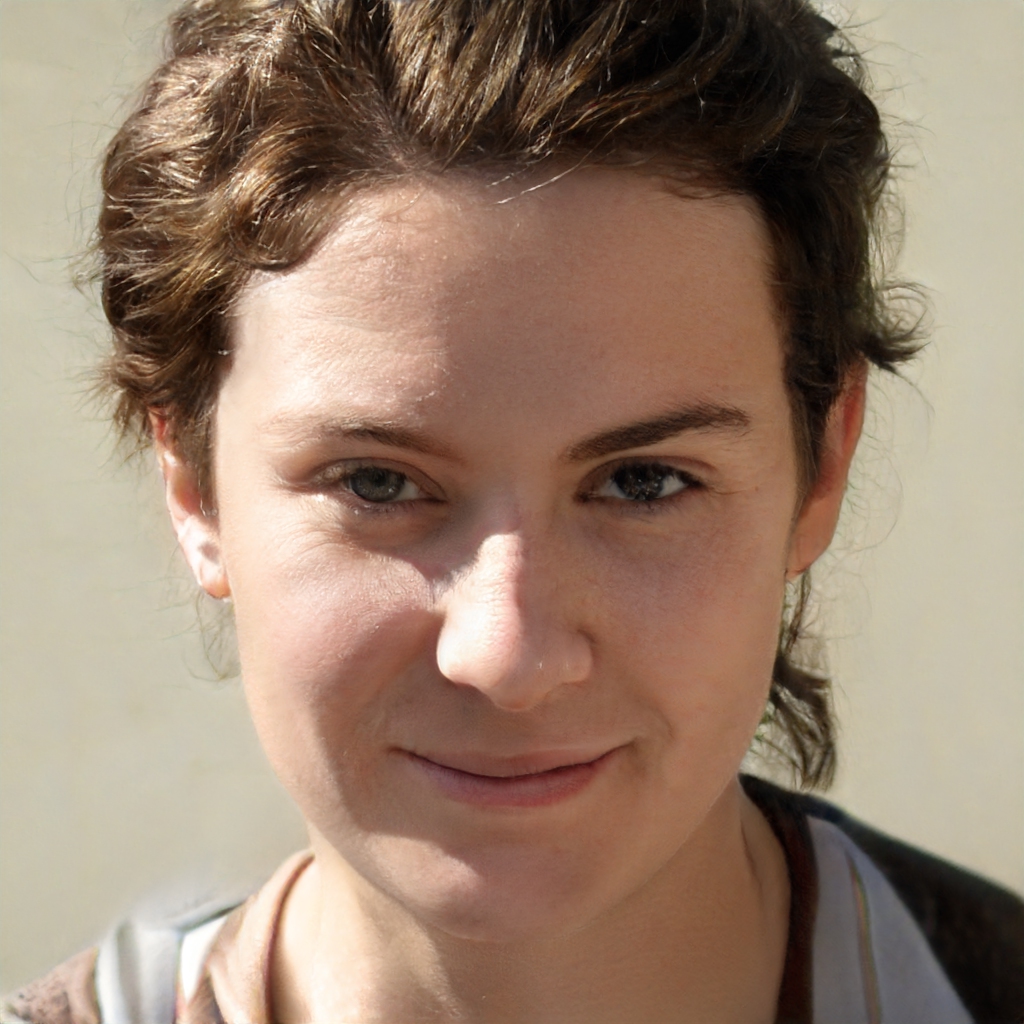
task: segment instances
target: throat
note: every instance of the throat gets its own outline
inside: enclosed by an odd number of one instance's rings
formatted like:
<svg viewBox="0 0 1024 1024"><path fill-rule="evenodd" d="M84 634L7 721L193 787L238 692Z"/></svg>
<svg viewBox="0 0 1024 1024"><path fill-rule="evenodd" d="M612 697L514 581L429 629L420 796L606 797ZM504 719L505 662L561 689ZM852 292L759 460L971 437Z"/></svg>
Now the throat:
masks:
<svg viewBox="0 0 1024 1024"><path fill-rule="evenodd" d="M467 1022L471 1024L599 1024L624 1021L773 1022L785 963L790 895L785 856L769 824L737 787L722 798L687 844L656 877L585 924L558 934L504 943L461 938L421 922L357 873L330 848L318 848L316 862L296 880L284 903L270 962L273 1019L284 1024L329 1020L378 1022L400 1020Z"/></svg>

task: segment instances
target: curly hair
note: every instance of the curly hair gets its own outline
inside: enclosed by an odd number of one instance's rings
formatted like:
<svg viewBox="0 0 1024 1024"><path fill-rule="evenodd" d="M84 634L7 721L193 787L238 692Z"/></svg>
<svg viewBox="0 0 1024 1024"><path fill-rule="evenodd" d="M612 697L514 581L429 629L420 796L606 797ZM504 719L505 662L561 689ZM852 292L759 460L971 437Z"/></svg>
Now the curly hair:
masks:
<svg viewBox="0 0 1024 1024"><path fill-rule="evenodd" d="M755 199L771 235L776 293L785 328L785 372L805 486L814 480L827 415L851 373L869 364L891 371L916 350L915 327L884 278L881 257L891 153L877 108L865 91L864 64L841 33L803 0L190 0L171 20L167 55L106 152L98 236L104 306L115 340L104 378L115 397L115 421L123 434L147 443L151 411L166 417L174 443L211 497L210 452L218 385L231 360L225 315L253 271L290 269L314 252L352 192L415 176L476 168L513 173L547 163L647 166L687 183ZM808 582L804 577L781 629L767 716L804 785L828 784L836 752L828 681L794 664Z"/></svg>

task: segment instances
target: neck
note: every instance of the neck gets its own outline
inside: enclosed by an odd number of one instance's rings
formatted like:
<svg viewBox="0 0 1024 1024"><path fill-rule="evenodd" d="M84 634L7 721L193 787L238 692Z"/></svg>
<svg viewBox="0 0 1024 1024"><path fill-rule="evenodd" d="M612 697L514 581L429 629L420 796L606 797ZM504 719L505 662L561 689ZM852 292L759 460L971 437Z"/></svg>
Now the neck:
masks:
<svg viewBox="0 0 1024 1024"><path fill-rule="evenodd" d="M506 943L465 940L423 924L357 874L323 840L315 843L316 861L299 879L285 906L272 967L275 1018L286 1024L317 1020L375 1021L454 1021L483 1024L649 1021L773 1021L785 956L790 892L784 855L768 824L735 782L726 791L685 845L648 884L594 919L560 935Z"/></svg>

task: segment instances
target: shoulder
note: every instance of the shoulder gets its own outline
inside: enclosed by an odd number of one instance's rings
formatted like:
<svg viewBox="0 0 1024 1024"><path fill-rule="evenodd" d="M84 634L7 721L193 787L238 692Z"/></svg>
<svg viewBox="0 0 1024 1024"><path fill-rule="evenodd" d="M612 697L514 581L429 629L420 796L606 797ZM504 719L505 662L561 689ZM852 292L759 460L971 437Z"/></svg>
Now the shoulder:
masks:
<svg viewBox="0 0 1024 1024"><path fill-rule="evenodd" d="M99 1024L100 1020L94 977L98 949L91 948L71 958L41 978L5 997L0 1012L0 1020L5 1024L24 1022L28 1024Z"/></svg>
<svg viewBox="0 0 1024 1024"><path fill-rule="evenodd" d="M192 913L160 924L126 919L97 946L79 953L39 979L6 996L0 1006L0 1024L102 1024L109 1021L149 1023L178 1020L182 1013L195 1024L224 1024L216 1002L204 976L205 960L216 938L236 909L233 905L213 915Z"/></svg>
<svg viewBox="0 0 1024 1024"><path fill-rule="evenodd" d="M234 951L226 960L241 973L241 978L229 977L221 995L243 994L241 1002L234 998L231 1019L250 1019L261 1015L250 1007L263 1004L263 971L280 908L292 882L313 859L308 850L289 857L257 892L243 902L236 899L207 901L182 914L131 917L114 928L98 946L76 955L44 976L0 1001L0 1024L100 1024L103 1020L151 1022L183 1018L196 1024L224 1024L221 1007L209 974L209 961L217 948L223 956L227 945Z"/></svg>
<svg viewBox="0 0 1024 1024"><path fill-rule="evenodd" d="M179 1019L179 998L186 987L191 995L199 986L204 957L218 932L237 905L233 900L230 904L206 904L186 914L155 921L128 918L111 931L100 944L75 955L39 979L4 997L0 1006L0 1024L102 1024L111 1020L146 1024ZM214 1006L203 1013L189 1015L189 1020L223 1023Z"/></svg>
<svg viewBox="0 0 1024 1024"><path fill-rule="evenodd" d="M867 857L902 902L968 1011L977 1022L1020 1022L1024 1017L1024 902L1019 896L990 881L870 827L823 800L808 795L791 793L758 779L744 778L744 787L755 802L774 813L827 823L837 829Z"/></svg>
<svg viewBox="0 0 1024 1024"><path fill-rule="evenodd" d="M1019 1021L1024 1019L1024 902L1019 896L988 880L872 828L823 801L807 798L808 814L835 824L870 858L910 912L958 993L978 1021Z"/></svg>

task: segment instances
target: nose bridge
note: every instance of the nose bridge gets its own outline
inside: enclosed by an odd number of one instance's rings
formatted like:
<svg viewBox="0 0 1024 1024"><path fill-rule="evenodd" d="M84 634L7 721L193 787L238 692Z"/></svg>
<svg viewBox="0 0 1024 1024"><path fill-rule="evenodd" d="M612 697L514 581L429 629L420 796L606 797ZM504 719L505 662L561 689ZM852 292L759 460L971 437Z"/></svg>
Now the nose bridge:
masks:
<svg viewBox="0 0 1024 1024"><path fill-rule="evenodd" d="M523 618L529 611L524 592L525 577L524 539L517 532L489 534L479 545L471 562L454 576L448 615L472 631L462 638L462 642L504 651L506 657L523 642L525 632Z"/></svg>
<svg viewBox="0 0 1024 1024"><path fill-rule="evenodd" d="M590 658L589 644L560 606L556 557L521 528L489 533L479 544L470 563L454 576L446 593L444 620L438 641L437 658L441 673L454 683L471 686L486 694L496 704L508 710L523 710L541 702L555 687L568 682L579 682L589 674Z"/></svg>
<svg viewBox="0 0 1024 1024"><path fill-rule="evenodd" d="M465 573L465 583L471 597L498 611L504 609L515 613L524 603L524 591L527 581L526 539L521 531L494 532L483 539Z"/></svg>

